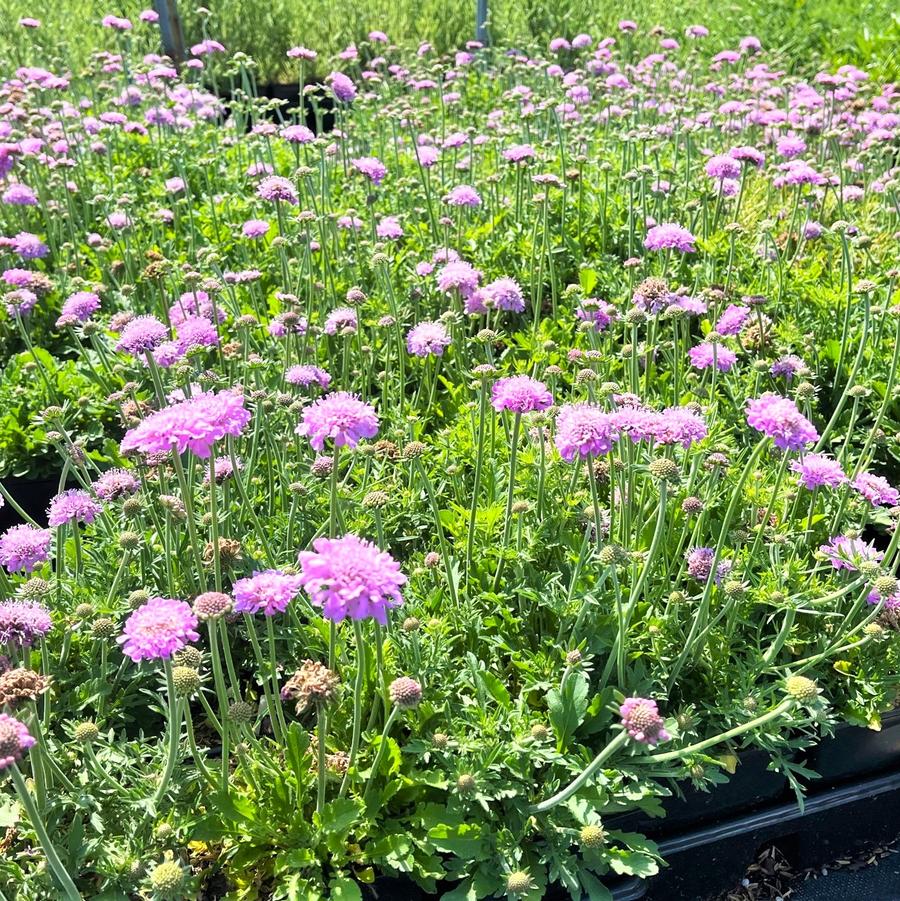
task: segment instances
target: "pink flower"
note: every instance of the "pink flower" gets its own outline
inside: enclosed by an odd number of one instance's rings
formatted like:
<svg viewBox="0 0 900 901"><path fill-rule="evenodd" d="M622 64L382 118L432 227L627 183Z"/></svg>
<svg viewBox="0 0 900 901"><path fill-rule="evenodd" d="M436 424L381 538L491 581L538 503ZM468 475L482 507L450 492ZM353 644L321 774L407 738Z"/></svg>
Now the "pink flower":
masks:
<svg viewBox="0 0 900 901"><path fill-rule="evenodd" d="M374 408L349 392L340 391L319 399L304 409L302 420L295 430L297 434L308 437L314 450L321 452L324 448L326 439L331 439L337 447L355 447L362 438L372 438L377 434L379 422L377 414Z"/></svg>
<svg viewBox="0 0 900 901"><path fill-rule="evenodd" d="M692 348L688 351L691 364L695 369L704 370L715 365L720 371L727 372L733 367L737 359L736 353L722 345L704 342Z"/></svg>
<svg viewBox="0 0 900 901"><path fill-rule="evenodd" d="M93 292L80 291L70 295L63 303L60 316L55 323L58 328L78 322L85 322L100 306L100 298Z"/></svg>
<svg viewBox="0 0 900 901"><path fill-rule="evenodd" d="M155 348L169 337L168 328L153 315L142 315L134 318L125 325L116 344L116 349L127 353L133 356L141 356L147 351Z"/></svg>
<svg viewBox="0 0 900 901"><path fill-rule="evenodd" d="M806 489L811 490L822 486L837 487L846 482L847 478L838 462L824 454L807 454L800 460L796 460L791 463L790 469L800 475L800 481Z"/></svg>
<svg viewBox="0 0 900 901"><path fill-rule="evenodd" d="M379 185L387 173L387 168L381 161L374 157L363 157L354 159L351 162L352 167L362 174L369 178L375 186Z"/></svg>
<svg viewBox="0 0 900 901"><path fill-rule="evenodd" d="M122 646L123 653L135 662L147 659L167 659L190 642L200 640L196 630L198 621L189 604L183 601L164 597L153 597L132 613L126 621L122 634L117 640Z"/></svg>
<svg viewBox="0 0 900 901"><path fill-rule="evenodd" d="M900 492L893 488L885 478L869 473L862 472L858 474L851 484L853 488L868 500L874 506L896 506L900 501Z"/></svg>
<svg viewBox="0 0 900 901"><path fill-rule="evenodd" d="M538 411L546 409L553 404L553 397L544 383L525 375L516 375L497 380L492 387L492 405L497 412L508 411L519 414Z"/></svg>
<svg viewBox="0 0 900 901"><path fill-rule="evenodd" d="M144 454L174 452L181 454L188 450L204 459L209 458L214 442L228 435L238 436L251 419L251 413L244 406L244 396L228 391L200 394L169 406L151 414L138 425L127 432L121 443L121 452L138 451Z"/></svg>
<svg viewBox="0 0 900 901"><path fill-rule="evenodd" d="M635 740L648 745L652 747L671 738L664 728L664 720L660 715L655 701L648 699L633 697L624 699L619 711L623 725L627 733Z"/></svg>
<svg viewBox="0 0 900 901"><path fill-rule="evenodd" d="M442 356L444 351L451 343L451 338L443 324L438 321L425 321L414 326L407 334L407 350L415 356L424 357L431 355Z"/></svg>
<svg viewBox="0 0 900 901"><path fill-rule="evenodd" d="M783 450L801 450L807 445L817 440L819 436L815 428L800 412L792 400L767 391L758 398L750 400L748 404L747 421L750 426L772 438L776 446Z"/></svg>
<svg viewBox="0 0 900 901"><path fill-rule="evenodd" d="M0 536L0 562L10 573L21 570L32 572L35 567L47 561L52 537L51 531L24 524L11 527Z"/></svg>
<svg viewBox="0 0 900 901"><path fill-rule="evenodd" d="M373 543L351 534L336 539L320 538L313 543L314 551L300 552L301 581L314 604L321 607L325 617L337 623L346 618L361 620L371 617L383 625L387 625L387 610L402 605L401 586L407 581L398 564L388 553L380 550Z"/></svg>
<svg viewBox="0 0 900 901"><path fill-rule="evenodd" d="M829 560L834 568L838 570L843 569L853 572L857 571L862 562L880 562L885 555L872 545L859 539L854 539L841 535L832 538L828 544L821 545L819 549Z"/></svg>
<svg viewBox="0 0 900 901"><path fill-rule="evenodd" d="M36 601L18 600L0 601L0 644L23 648L29 647L49 632L52 627L52 622L49 611L46 607Z"/></svg>
<svg viewBox="0 0 900 901"><path fill-rule="evenodd" d="M284 612L289 604L301 590L302 580L300 575L285 573L276 569L255 572L251 578L243 578L235 582L233 590L235 600L234 611L238 612L254 614L262 610L266 616Z"/></svg>
<svg viewBox="0 0 900 901"><path fill-rule="evenodd" d="M694 244L695 238L688 230L674 223L667 223L654 226L649 229L644 241L645 248L652 251L673 249L683 253L695 252L696 248Z"/></svg>
<svg viewBox="0 0 900 901"><path fill-rule="evenodd" d="M0 713L0 771L12 766L22 758L24 752L36 744L36 740L31 736L25 723L5 713Z"/></svg>
<svg viewBox="0 0 900 901"><path fill-rule="evenodd" d="M583 402L562 406L556 419L555 443L561 457L569 463L577 456L584 458L602 456L609 452L619 437L619 425L615 414L607 412L593 404Z"/></svg>
<svg viewBox="0 0 900 901"><path fill-rule="evenodd" d="M95 502L88 492L80 489L70 489L58 495L51 500L48 512L48 525L54 527L79 522L89 524L100 514L102 509L99 504Z"/></svg>

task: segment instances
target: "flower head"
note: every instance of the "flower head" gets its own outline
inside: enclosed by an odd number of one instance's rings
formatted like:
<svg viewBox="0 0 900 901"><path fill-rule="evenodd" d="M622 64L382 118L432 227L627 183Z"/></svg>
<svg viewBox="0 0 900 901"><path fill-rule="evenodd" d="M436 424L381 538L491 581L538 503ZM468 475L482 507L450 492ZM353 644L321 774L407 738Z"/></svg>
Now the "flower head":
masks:
<svg viewBox="0 0 900 901"><path fill-rule="evenodd" d="M688 352L691 364L695 369L704 370L715 365L720 371L727 372L732 368L737 360L736 353L723 345L704 342L691 348Z"/></svg>
<svg viewBox="0 0 900 901"><path fill-rule="evenodd" d="M51 500L48 512L48 524L52 527L57 527L66 524L80 522L88 524L93 522L102 509L87 491L79 489L69 489L58 495Z"/></svg>
<svg viewBox="0 0 900 901"><path fill-rule="evenodd" d="M529 413L546 409L553 404L553 397L544 383L525 375L516 375L500 379L493 383L491 404L497 412L508 411L519 414Z"/></svg>
<svg viewBox="0 0 900 901"><path fill-rule="evenodd" d="M839 462L823 454L810 453L805 455L802 459L793 461L790 466L791 470L799 474L801 485L810 490L824 486L835 488L847 481L847 477L844 473Z"/></svg>
<svg viewBox="0 0 900 901"><path fill-rule="evenodd" d="M129 496L137 492L140 487L140 483L132 473L122 468L115 468L105 472L94 481L92 487L96 495L102 500L107 501Z"/></svg>
<svg viewBox="0 0 900 901"><path fill-rule="evenodd" d="M416 356L425 357L430 355L442 356L444 351L451 343L451 338L444 325L438 321L425 321L417 324L407 334L407 348L410 353Z"/></svg>
<svg viewBox="0 0 900 901"><path fill-rule="evenodd" d="M170 336L167 327L153 315L142 315L131 319L123 328L115 348L133 356L143 355L146 351L154 349Z"/></svg>
<svg viewBox="0 0 900 901"><path fill-rule="evenodd" d="M284 612L291 600L295 598L303 585L299 576L274 569L262 571L255 571L252 577L241 579L235 582L233 592L235 600L234 611L241 613L256 613L262 610L266 616Z"/></svg>
<svg viewBox="0 0 900 901"><path fill-rule="evenodd" d="M633 697L626 698L620 707L619 712L625 731L636 741L652 746L669 740L671 736L665 731L663 719L660 715L655 701L648 699Z"/></svg>
<svg viewBox="0 0 900 901"><path fill-rule="evenodd" d="M820 546L820 551L824 554L835 569L845 569L849 571L857 571L862 563L870 562L879 563L885 555L869 543L864 542L860 539L840 535L832 538L829 543Z"/></svg>
<svg viewBox="0 0 900 901"><path fill-rule="evenodd" d="M885 478L869 473L862 472L858 474L851 484L853 488L869 501L874 506L896 506L900 501L900 492L891 486Z"/></svg>
<svg viewBox="0 0 900 901"><path fill-rule="evenodd" d="M250 420L251 414L244 406L243 396L230 391L220 391L200 394L163 408L151 414L138 425L127 432L121 443L122 452L137 451L147 454L174 451L181 455L187 450L204 459L209 458L213 443L227 435L238 436Z"/></svg>
<svg viewBox="0 0 900 901"><path fill-rule="evenodd" d="M378 432L378 417L373 407L349 392L341 391L322 397L304 409L302 420L295 430L297 434L308 437L314 450L323 451L326 439L332 439L337 447L355 447L362 438L373 438Z"/></svg>
<svg viewBox="0 0 900 901"><path fill-rule="evenodd" d="M331 381L331 376L325 370L313 365L307 364L298 364L290 367L285 374L285 381L290 384L295 385L300 385L305 387L316 384L323 389L327 389Z"/></svg>
<svg viewBox="0 0 900 901"><path fill-rule="evenodd" d="M402 604L401 586L407 581L398 564L391 556L367 540L349 534L337 539L319 538L313 544L314 551L300 552L301 583L314 603L322 608L323 616L338 623L346 618L360 620L371 617L384 626L387 622L387 610Z"/></svg>
<svg viewBox="0 0 900 901"><path fill-rule="evenodd" d="M71 295L64 301L60 315L56 322L58 328L78 322L85 322L100 306L100 299L96 293L81 291Z"/></svg>
<svg viewBox="0 0 900 901"><path fill-rule="evenodd" d="M196 630L198 621L189 604L183 601L164 597L152 597L132 613L126 621L122 634L117 640L122 646L123 653L135 662L147 659L168 659L177 651L185 647L187 643L199 640L199 635Z"/></svg>
<svg viewBox="0 0 900 901"><path fill-rule="evenodd" d="M0 713L0 772L18 762L22 757L24 752L36 744L36 740L31 736L25 723L4 713Z"/></svg>
<svg viewBox="0 0 900 901"><path fill-rule="evenodd" d="M354 169L370 179L375 186L379 185L387 173L387 167L380 160L375 157L362 157L351 160L351 164Z"/></svg>
<svg viewBox="0 0 900 901"><path fill-rule="evenodd" d="M38 602L29 600L0 601L0 644L10 644L16 647L27 648L50 631L52 624L49 610Z"/></svg>
<svg viewBox="0 0 900 901"><path fill-rule="evenodd" d="M695 252L695 238L688 230L674 223L667 223L654 226L649 229L644 241L645 248L652 251L661 250L676 250L682 253Z"/></svg>
<svg viewBox="0 0 900 901"><path fill-rule="evenodd" d="M293 184L287 179L283 177L271 175L263 179L257 187L257 195L263 199L269 201L282 201L294 206L298 203L298 198Z"/></svg>
<svg viewBox="0 0 900 901"><path fill-rule="evenodd" d="M619 437L620 431L616 414L610 413L593 404L582 402L561 407L556 419L555 444L562 458L570 463L575 457L602 456L609 452Z"/></svg>
<svg viewBox="0 0 900 901"><path fill-rule="evenodd" d="M51 531L26 524L12 526L0 538L0 563L10 572L21 570L31 572L37 566L47 561L52 537Z"/></svg>
<svg viewBox="0 0 900 901"><path fill-rule="evenodd" d="M807 445L817 440L819 436L813 425L800 413L794 401L770 392L766 392L758 398L750 400L748 404L747 419L749 425L773 439L775 445L783 450L801 450Z"/></svg>

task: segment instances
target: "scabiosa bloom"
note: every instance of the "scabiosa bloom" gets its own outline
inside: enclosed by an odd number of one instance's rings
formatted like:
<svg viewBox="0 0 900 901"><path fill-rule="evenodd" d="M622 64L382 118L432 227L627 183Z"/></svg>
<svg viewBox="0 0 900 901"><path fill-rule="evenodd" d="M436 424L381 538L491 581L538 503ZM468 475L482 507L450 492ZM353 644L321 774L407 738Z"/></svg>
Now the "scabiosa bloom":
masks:
<svg viewBox="0 0 900 901"><path fill-rule="evenodd" d="M100 299L96 293L81 291L71 295L64 301L60 315L55 324L59 328L79 322L85 322L100 306Z"/></svg>
<svg viewBox="0 0 900 901"><path fill-rule="evenodd" d="M699 582L706 583L712 571L712 567L715 556L715 550L710 547L697 547L687 552L685 556L687 564L687 571L689 576Z"/></svg>
<svg viewBox="0 0 900 901"><path fill-rule="evenodd" d="M200 637L196 630L198 621L189 604L180 600L161 597L153 597L136 609L125 622L123 633L117 640L122 647L123 653L136 663L146 659L169 659L172 655Z"/></svg>
<svg viewBox="0 0 900 901"><path fill-rule="evenodd" d="M337 447L355 447L362 438L372 438L377 434L379 421L375 409L350 392L340 391L319 399L304 409L302 420L295 430L297 434L308 437L314 450L321 452L324 448L326 439L332 439Z"/></svg>
<svg viewBox="0 0 900 901"><path fill-rule="evenodd" d="M263 199L271 202L282 201L295 206L298 202L298 198L293 185L288 179L280 176L270 175L263 179L257 187L257 195Z"/></svg>
<svg viewBox="0 0 900 901"><path fill-rule="evenodd" d="M741 168L739 161L731 156L723 155L710 157L705 166L705 172L708 177L718 179L735 179L740 176Z"/></svg>
<svg viewBox="0 0 900 901"><path fill-rule="evenodd" d="M10 316L28 316L37 304L38 298L34 292L25 288L21 288L10 292L3 297L7 311Z"/></svg>
<svg viewBox="0 0 900 901"><path fill-rule="evenodd" d="M155 348L168 338L168 328L153 315L141 315L132 319L123 327L118 341L115 345L116 349L134 356L139 356Z"/></svg>
<svg viewBox="0 0 900 901"><path fill-rule="evenodd" d="M315 140L315 136L314 132L304 125L294 124L282 128L279 133L282 138L289 143L301 145L310 143Z"/></svg>
<svg viewBox="0 0 900 901"><path fill-rule="evenodd" d="M614 306L599 298L586 298L576 311L576 315L579 319L593 323L595 331L600 332L606 329L615 319L618 313Z"/></svg>
<svg viewBox="0 0 900 901"><path fill-rule="evenodd" d="M820 550L837 570L844 569L851 572L856 572L861 564L867 562L879 563L885 555L872 545L857 538L850 538L843 535L832 537L831 542L820 546Z"/></svg>
<svg viewBox="0 0 900 901"><path fill-rule="evenodd" d="M322 330L329 335L334 335L348 330L355 331L358 326L358 320L356 311L350 307L340 307L331 312L326 319Z"/></svg>
<svg viewBox="0 0 900 901"><path fill-rule="evenodd" d="M790 354L780 358L771 366L770 371L774 376L784 376L789 383L794 375L802 374L808 371L806 363L798 356Z"/></svg>
<svg viewBox="0 0 900 901"><path fill-rule="evenodd" d="M20 571L31 572L38 566L47 561L52 537L51 531L26 524L20 524L10 528L0 536L0 563L10 572Z"/></svg>
<svg viewBox="0 0 900 901"><path fill-rule="evenodd" d="M692 444L703 440L708 435L708 427L701 415L686 407L677 406L668 408L658 413L651 412L646 424L649 432L648 436L661 445L680 444L684 449L688 449ZM623 415L621 411L616 414L617 417Z"/></svg>
<svg viewBox="0 0 900 901"><path fill-rule="evenodd" d="M337 623L346 618L361 620L371 617L382 625L387 625L387 611L402 604L401 586L407 581L398 564L391 556L372 543L355 535L349 534L337 539L319 538L313 544L314 551L302 551L299 556L302 584L314 604L321 607L324 617Z"/></svg>
<svg viewBox="0 0 900 901"><path fill-rule="evenodd" d="M140 484L136 477L129 471L121 468L114 468L105 472L93 482L92 487L97 497L104 501L115 500L133 495L139 490Z"/></svg>
<svg viewBox="0 0 900 901"><path fill-rule="evenodd" d="M721 315L715 325L715 331L721 335L726 336L731 336L738 335L742 330L750 313L750 308L743 306L734 304L730 304Z"/></svg>
<svg viewBox="0 0 900 901"><path fill-rule="evenodd" d="M874 506L896 506L900 501L900 492L893 488L885 478L869 473L864 472L857 475L851 484L853 488L869 501Z"/></svg>
<svg viewBox="0 0 900 901"><path fill-rule="evenodd" d="M238 436L250 420L251 414L244 406L243 396L230 391L202 393L171 405L151 414L135 427L127 432L121 443L122 452L136 451L146 454L174 451L180 454L187 450L204 459L209 458L214 442L227 435Z"/></svg>
<svg viewBox="0 0 900 901"><path fill-rule="evenodd" d="M285 379L289 384L300 385L305 387L313 384L317 384L323 389L327 389L331 381L331 376L325 370L313 365L295 365L289 368L285 374Z"/></svg>
<svg viewBox="0 0 900 901"><path fill-rule="evenodd" d="M219 337L215 326L206 317L192 316L184 319L177 327L177 343L178 349L182 354L193 348L219 346Z"/></svg>
<svg viewBox="0 0 900 901"><path fill-rule="evenodd" d="M457 290L462 298L467 299L476 291L482 274L467 262L460 260L451 260L438 271L437 278L437 287L443 293L448 293L453 290Z"/></svg>
<svg viewBox="0 0 900 901"><path fill-rule="evenodd" d="M790 466L791 470L800 475L800 483L809 490L825 486L835 488L846 482L847 478L838 462L824 454L811 453L806 455L800 460L793 461Z"/></svg>
<svg viewBox="0 0 900 901"><path fill-rule="evenodd" d="M600 456L609 452L619 437L619 425L615 415L607 412L594 404L582 402L565 405L560 409L556 419L555 443L560 455L565 461L570 462L576 457Z"/></svg>
<svg viewBox="0 0 900 901"><path fill-rule="evenodd" d="M426 357L430 355L442 356L445 349L451 342L451 338L444 325L438 321L424 321L411 328L407 334L407 348L410 354L421 357Z"/></svg>
<svg viewBox="0 0 900 901"><path fill-rule="evenodd" d="M36 206L38 203L38 198L32 189L26 185L21 183L12 183L4 192L2 196L3 203L13 206Z"/></svg>
<svg viewBox="0 0 900 901"><path fill-rule="evenodd" d="M676 250L682 253L688 253L695 252L695 238L688 230L674 223L666 223L654 226L649 229L644 241L645 248L652 251L663 250Z"/></svg>
<svg viewBox="0 0 900 901"><path fill-rule="evenodd" d="M490 301L494 308L518 313L524 311L525 303L521 288L515 280L509 277L501 277L485 285L482 291L485 298Z"/></svg>
<svg viewBox="0 0 900 901"><path fill-rule="evenodd" d="M216 484L221 484L234 475L236 462L238 471L244 470L243 464L241 460L236 457L234 463L231 457L221 456L215 459L213 465ZM207 485L211 482L208 469L203 477L203 484Z"/></svg>
<svg viewBox="0 0 900 901"><path fill-rule="evenodd" d="M652 747L661 742L668 741L671 737L664 728L664 720L660 715L655 700L631 697L626 699L620 707L619 712L624 728L632 739Z"/></svg>
<svg viewBox="0 0 900 901"><path fill-rule="evenodd" d="M10 644L20 648L27 648L50 631L52 624L49 610L37 601L27 600L0 601L0 644Z"/></svg>
<svg viewBox="0 0 900 901"><path fill-rule="evenodd" d="M516 375L497 380L492 387L492 396L491 403L496 412L508 411L519 414L529 413L546 409L553 404L553 397L544 383L525 375Z"/></svg>
<svg viewBox="0 0 900 901"><path fill-rule="evenodd" d="M766 392L758 398L750 400L748 404L747 417L748 425L772 438L776 446L783 450L801 450L807 445L817 440L819 436L815 428L800 412L792 400L770 392Z"/></svg>
<svg viewBox="0 0 900 901"><path fill-rule="evenodd" d="M449 206L474 208L481 205L481 199L478 193L473 187L466 185L459 185L451 190L443 199Z"/></svg>
<svg viewBox="0 0 900 901"><path fill-rule="evenodd" d="M193 56L199 56L225 52L225 48L220 42L210 39L206 39L190 47L190 51Z"/></svg>
<svg viewBox="0 0 900 901"><path fill-rule="evenodd" d="M333 93L338 100L347 103L351 102L355 99L357 92L356 86L348 76L338 71L334 71L325 79L330 85Z"/></svg>
<svg viewBox="0 0 900 901"><path fill-rule="evenodd" d="M735 352L720 344L714 344L705 342L691 348L688 352L691 364L695 369L704 370L715 365L720 371L727 372L731 369L737 360L737 356Z"/></svg>
<svg viewBox="0 0 900 901"><path fill-rule="evenodd" d="M27 232L21 232L11 239L11 249L23 259L28 260L45 258L49 252L49 248L37 235Z"/></svg>
<svg viewBox="0 0 900 901"><path fill-rule="evenodd" d="M289 604L299 593L303 584L300 575L287 573L275 569L255 571L252 577L239 579L234 585L233 592L235 600L234 608L235 612L254 614L262 610L266 616L284 612Z"/></svg>
<svg viewBox="0 0 900 901"><path fill-rule="evenodd" d="M397 239L404 236L404 230L398 218L394 216L385 216L380 220L376 226L376 234L378 238L385 239Z"/></svg>
<svg viewBox="0 0 900 901"><path fill-rule="evenodd" d="M893 611L900 609L900 592L888 595L883 595L876 589L870 592L867 597L868 604L878 604L883 602L885 609Z"/></svg>
<svg viewBox="0 0 900 901"><path fill-rule="evenodd" d="M267 233L270 227L269 223L265 220L251 219L243 223L241 231L244 237L253 239L262 237Z"/></svg>
<svg viewBox="0 0 900 901"><path fill-rule="evenodd" d="M87 491L79 489L69 489L53 498L48 509L48 524L52 527L58 527L66 524L80 522L87 524L92 523L102 509Z"/></svg>
<svg viewBox="0 0 900 901"><path fill-rule="evenodd" d="M12 766L20 760L25 752L36 744L36 740L29 732L25 723L5 713L0 713L0 771Z"/></svg>
<svg viewBox="0 0 900 901"><path fill-rule="evenodd" d="M378 159L374 157L362 157L351 160L351 164L354 169L370 179L373 184L380 185L388 170L386 166Z"/></svg>

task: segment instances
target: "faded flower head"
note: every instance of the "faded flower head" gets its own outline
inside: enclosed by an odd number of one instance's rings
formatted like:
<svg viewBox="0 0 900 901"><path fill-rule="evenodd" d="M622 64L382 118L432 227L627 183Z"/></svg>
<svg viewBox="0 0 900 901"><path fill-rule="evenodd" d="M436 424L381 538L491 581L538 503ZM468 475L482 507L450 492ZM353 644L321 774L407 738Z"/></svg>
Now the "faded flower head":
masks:
<svg viewBox="0 0 900 901"><path fill-rule="evenodd" d="M281 691L281 698L297 700L296 711L298 715L310 707L331 705L336 699L340 682L340 678L325 665L308 659L303 661L299 670L286 682Z"/></svg>

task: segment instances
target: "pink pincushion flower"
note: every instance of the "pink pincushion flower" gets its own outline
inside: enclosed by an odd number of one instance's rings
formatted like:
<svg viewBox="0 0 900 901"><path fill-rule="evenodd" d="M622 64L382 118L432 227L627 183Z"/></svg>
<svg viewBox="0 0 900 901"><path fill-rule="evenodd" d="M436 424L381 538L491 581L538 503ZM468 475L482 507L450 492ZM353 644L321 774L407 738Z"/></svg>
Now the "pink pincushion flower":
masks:
<svg viewBox="0 0 900 901"><path fill-rule="evenodd" d="M319 399L304 409L301 423L296 427L296 433L308 437L314 450L321 452L324 448L326 439L331 439L337 447L355 447L362 438L372 438L377 434L379 421L375 409L350 392L340 391Z"/></svg>
<svg viewBox="0 0 900 901"><path fill-rule="evenodd" d="M25 723L5 713L0 713L0 771L12 766L22 758L24 752L36 744L36 740L29 732Z"/></svg>
<svg viewBox="0 0 900 901"><path fill-rule="evenodd" d="M885 555L871 544L858 539L841 535L833 537L829 543L820 546L819 550L826 556L836 570L845 569L852 572L856 572L862 562L880 562Z"/></svg>
<svg viewBox="0 0 900 901"><path fill-rule="evenodd" d="M317 384L323 389L327 389L331 381L331 377L329 373L317 366L305 364L291 366L285 373L285 381L294 385L301 385L305 387L313 384Z"/></svg>
<svg viewBox="0 0 900 901"><path fill-rule="evenodd" d="M70 489L58 495L51 500L48 512L48 525L54 527L79 522L90 524L103 509L91 496L88 492L80 489Z"/></svg>
<svg viewBox="0 0 900 901"><path fill-rule="evenodd" d="M49 610L37 601L18 600L0 601L0 644L4 645L8 644L20 648L27 648L50 631L52 624Z"/></svg>
<svg viewBox="0 0 900 901"><path fill-rule="evenodd" d="M749 425L773 439L775 445L783 450L801 450L807 445L817 440L819 436L815 428L800 412L792 400L767 391L758 398L750 400L748 404L747 419Z"/></svg>
<svg viewBox="0 0 900 901"><path fill-rule="evenodd" d="M295 598L302 588L302 580L299 575L286 573L276 569L262 571L255 571L252 577L240 579L234 585L233 592L235 600L234 608L235 612L254 614L262 610L266 616L284 612L291 601Z"/></svg>
<svg viewBox="0 0 900 901"><path fill-rule="evenodd" d="M444 197L444 200L449 206L474 208L481 205L481 199L478 193L473 187L466 185L461 185L454 188Z"/></svg>
<svg viewBox="0 0 900 901"><path fill-rule="evenodd" d="M576 315L580 320L594 323L594 331L600 332L607 328L617 317L617 311L614 306L599 298L586 298L576 311Z"/></svg>
<svg viewBox="0 0 900 901"><path fill-rule="evenodd" d="M324 334L333 335L341 333L346 330L355 331L358 327L358 319L356 311L350 307L341 307L332 311L326 319L323 328Z"/></svg>
<svg viewBox="0 0 900 901"><path fill-rule="evenodd" d="M674 223L666 223L650 227L644 241L645 248L652 251L659 250L676 250L682 253L695 252L695 238L688 230Z"/></svg>
<svg viewBox="0 0 900 901"><path fill-rule="evenodd" d="M142 315L131 319L124 327L116 344L116 349L134 356L143 355L146 351L154 349L169 337L168 328L153 315Z"/></svg>
<svg viewBox="0 0 900 901"><path fill-rule="evenodd" d="M562 406L556 419L555 443L561 457L569 463L576 457L601 456L609 452L619 437L619 425L615 414L610 413L593 404L584 402Z"/></svg>
<svg viewBox="0 0 900 901"><path fill-rule="evenodd" d="M354 169L370 179L373 184L380 185L388 170L386 166L380 160L375 157L362 157L351 160L351 164Z"/></svg>
<svg viewBox="0 0 900 901"><path fill-rule="evenodd" d="M296 205L299 201L294 186L287 178L271 175L262 180L257 189L257 195L263 199L274 202L279 201L285 202L291 205Z"/></svg>
<svg viewBox="0 0 900 901"><path fill-rule="evenodd" d="M10 573L21 570L32 572L35 567L47 561L52 537L51 531L26 524L12 526L0 536L0 562Z"/></svg>
<svg viewBox="0 0 900 901"><path fill-rule="evenodd" d="M140 484L136 477L126 469L115 468L105 472L93 482L92 487L97 496L102 500L107 501L118 499L132 495L139 490Z"/></svg>
<svg viewBox="0 0 900 901"><path fill-rule="evenodd" d="M474 293L478 286L482 274L467 262L460 260L451 260L438 271L437 280L438 289L443 293L448 293L453 290L457 290L462 298L468 298Z"/></svg>
<svg viewBox="0 0 900 901"><path fill-rule="evenodd" d="M715 325L715 331L724 336L729 336L738 335L742 330L750 313L750 308L735 304L730 304L721 315Z"/></svg>
<svg viewBox="0 0 900 901"><path fill-rule="evenodd" d="M891 486L889 482L883 477L864 472L858 474L851 484L853 488L869 501L874 506L896 506L900 501L900 492Z"/></svg>
<svg viewBox="0 0 900 901"><path fill-rule="evenodd" d="M184 319L177 327L177 343L178 349L182 354L193 348L218 346L219 338L216 326L203 316L191 316Z"/></svg>
<svg viewBox="0 0 900 901"><path fill-rule="evenodd" d="M650 436L659 444L665 445L674 444L680 444L684 449L688 449L692 444L703 440L708 435L708 428L702 416L687 407L670 407L658 413L652 413L649 423L650 427Z"/></svg>
<svg viewBox="0 0 900 901"><path fill-rule="evenodd" d="M521 312L526 308L521 287L514 279L507 277L501 277L485 285L482 291L485 299L490 301L490 306L497 309L513 312Z"/></svg>
<svg viewBox="0 0 900 901"><path fill-rule="evenodd" d="M664 720L660 715L655 701L648 699L634 697L626 698L620 707L619 711L625 731L635 740L653 747L661 742L668 741L671 737L664 728Z"/></svg>
<svg viewBox="0 0 900 901"><path fill-rule="evenodd" d="M407 348L410 354L421 357L426 357L430 355L442 356L445 349L451 344L451 338L444 325L438 321L424 321L411 328L407 335Z"/></svg>
<svg viewBox="0 0 900 901"><path fill-rule="evenodd" d="M733 367L737 360L737 356L735 352L720 344L713 344L705 342L691 348L688 352L691 364L695 369L704 370L715 365L720 371L727 372Z"/></svg>
<svg viewBox="0 0 900 901"><path fill-rule="evenodd" d="M269 223L264 220L252 219L244 222L241 230L244 237L253 239L263 237L268 231L270 227Z"/></svg>
<svg viewBox="0 0 900 901"><path fill-rule="evenodd" d="M122 452L136 451L146 454L174 451L180 454L187 450L204 459L209 458L213 443L227 435L238 436L250 420L251 414L244 406L244 396L228 391L200 394L169 406L151 414L138 425L127 432L121 443Z"/></svg>
<svg viewBox="0 0 900 901"><path fill-rule="evenodd" d="M351 79L346 75L337 71L333 71L325 80L330 83L331 89L337 99L343 102L348 103L353 101L357 94L357 88Z"/></svg>
<svg viewBox="0 0 900 901"><path fill-rule="evenodd" d="M314 551L301 552L299 556L302 583L314 604L321 607L325 617L337 623L346 618L361 620L371 617L383 625L387 625L387 611L402 604L401 586L407 581L398 564L388 553L380 550L375 544L351 534L336 539L320 538L313 543Z"/></svg>
<svg viewBox="0 0 900 901"><path fill-rule="evenodd" d="M516 375L497 380L492 387L492 396L491 403L496 412L508 411L519 414L529 413L546 409L553 404L553 397L544 383L525 375Z"/></svg>
<svg viewBox="0 0 900 901"><path fill-rule="evenodd" d="M810 490L823 486L832 487L837 487L846 482L847 478L842 469L839 462L823 454L810 453L805 455L801 460L792 461L790 469L799 474L801 485Z"/></svg>
<svg viewBox="0 0 900 901"><path fill-rule="evenodd" d="M96 293L81 291L71 295L64 301L60 315L56 322L56 326L60 328L64 326L87 321L90 317L100 306L100 299Z"/></svg>
<svg viewBox="0 0 900 901"><path fill-rule="evenodd" d="M161 597L153 597L136 609L125 622L123 633L117 640L122 646L123 653L136 663L146 659L169 659L174 653L200 637L196 630L198 621L189 604L180 600Z"/></svg>

